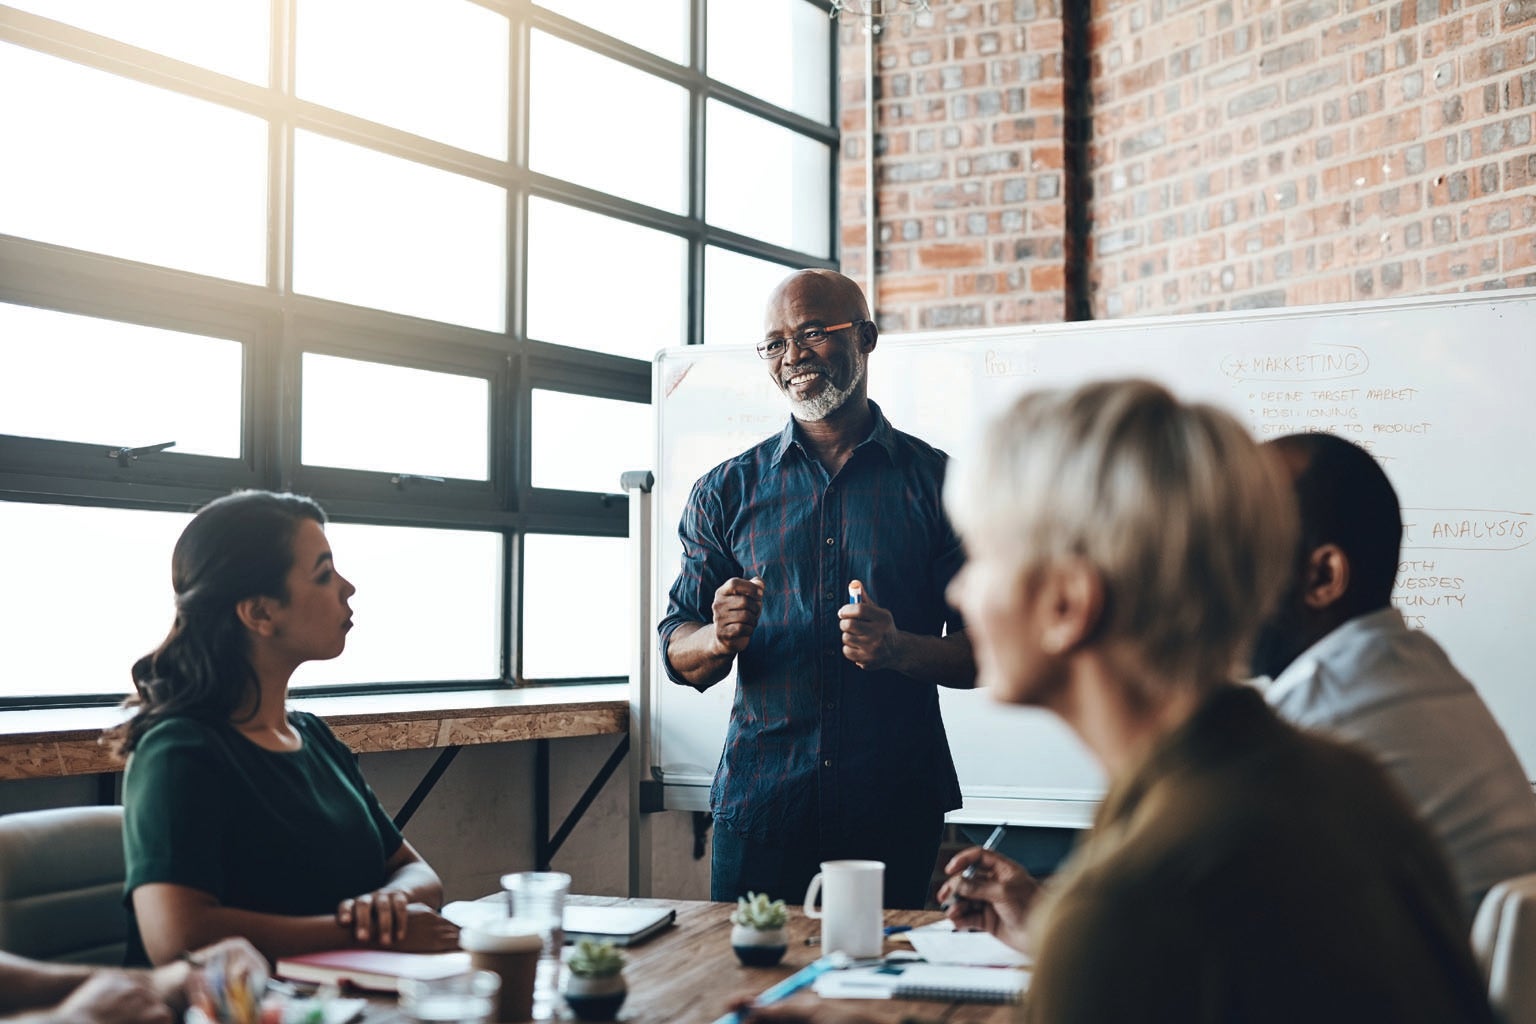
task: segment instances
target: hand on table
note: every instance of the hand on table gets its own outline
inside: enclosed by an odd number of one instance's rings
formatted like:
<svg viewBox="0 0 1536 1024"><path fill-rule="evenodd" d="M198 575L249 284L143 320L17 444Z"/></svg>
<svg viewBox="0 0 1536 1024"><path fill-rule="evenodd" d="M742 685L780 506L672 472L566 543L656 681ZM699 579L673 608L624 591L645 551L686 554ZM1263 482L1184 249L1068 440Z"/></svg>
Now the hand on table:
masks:
<svg viewBox="0 0 1536 1024"><path fill-rule="evenodd" d="M360 945L392 947L405 940L408 921L408 897L403 891L390 889L381 889L340 901L335 915L338 925L352 930L354 938Z"/></svg>
<svg viewBox="0 0 1536 1024"><path fill-rule="evenodd" d="M734 577L727 580L717 589L711 606L716 648L714 653L721 656L734 655L746 649L761 613L764 585L762 578L745 579Z"/></svg>
<svg viewBox="0 0 1536 1024"><path fill-rule="evenodd" d="M396 943L393 948L404 952L427 953L452 951L459 949L459 927L442 916L428 905L421 903L412 903L407 906L407 914L404 938Z"/></svg>
<svg viewBox="0 0 1536 1024"><path fill-rule="evenodd" d="M175 1016L156 990L149 974L133 974L117 971L101 971L92 976L72 992L50 1015L50 1019L71 1024L172 1024Z"/></svg>
<svg viewBox="0 0 1536 1024"><path fill-rule="evenodd" d="M892 614L872 601L866 592L858 604L845 604L838 612L841 634L843 656L863 669L870 670L892 667L897 660L900 632L896 627Z"/></svg>
<svg viewBox="0 0 1536 1024"><path fill-rule="evenodd" d="M937 897L941 903L950 903L947 914L958 929L987 931L1013 948L1027 952L1027 919L1041 886L1022 866L999 853L979 847L968 848L955 855L944 868L948 878L938 890ZM969 880L961 876L973 864L977 865L976 873Z"/></svg>
<svg viewBox="0 0 1536 1024"><path fill-rule="evenodd" d="M349 929L358 944L409 952L435 952L457 948L458 928L426 904L409 902L405 894L397 890L383 889L342 901L337 907L336 918L338 924Z"/></svg>

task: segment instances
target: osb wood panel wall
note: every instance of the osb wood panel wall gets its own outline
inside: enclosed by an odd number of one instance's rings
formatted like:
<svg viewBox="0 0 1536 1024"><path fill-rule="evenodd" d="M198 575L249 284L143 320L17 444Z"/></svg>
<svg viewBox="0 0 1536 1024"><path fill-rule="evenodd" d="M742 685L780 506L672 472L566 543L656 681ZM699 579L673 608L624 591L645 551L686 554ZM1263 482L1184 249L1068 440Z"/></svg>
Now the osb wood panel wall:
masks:
<svg viewBox="0 0 1536 1024"><path fill-rule="evenodd" d="M1087 213L1087 307L1099 318L1347 301L1536 283L1536 0L1093 0L1089 12L1092 118ZM934 1L930 16L895 20L876 40L874 139L878 316L886 329L915 330L1063 319L1062 0ZM869 200L864 175L863 35L858 24L842 26L844 257L849 272L862 279Z"/></svg>

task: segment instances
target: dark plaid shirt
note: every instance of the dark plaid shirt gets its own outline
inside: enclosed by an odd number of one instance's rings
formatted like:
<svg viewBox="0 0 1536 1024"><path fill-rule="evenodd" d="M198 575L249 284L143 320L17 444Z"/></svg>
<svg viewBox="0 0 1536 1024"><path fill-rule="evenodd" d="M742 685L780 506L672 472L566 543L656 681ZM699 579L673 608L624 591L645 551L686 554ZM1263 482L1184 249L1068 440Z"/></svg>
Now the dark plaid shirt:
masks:
<svg viewBox="0 0 1536 1024"><path fill-rule="evenodd" d="M960 806L960 793L939 710L936 686L890 671L864 671L842 656L838 611L847 601L847 582L860 579L870 600L890 611L902 631L935 636L962 626L944 599L945 588L963 561L960 544L942 511L941 494L946 455L914 437L895 430L872 402L876 425L834 478L800 445L792 418L784 431L710 471L696 483L681 517L682 565L658 630L664 668L673 681L687 685L665 658L669 637L684 622L709 623L714 592L727 578L761 576L766 583L762 613L748 648L736 657L737 683L726 741L710 797L716 819L752 840L819 829L823 843L919 813L937 813Z"/></svg>

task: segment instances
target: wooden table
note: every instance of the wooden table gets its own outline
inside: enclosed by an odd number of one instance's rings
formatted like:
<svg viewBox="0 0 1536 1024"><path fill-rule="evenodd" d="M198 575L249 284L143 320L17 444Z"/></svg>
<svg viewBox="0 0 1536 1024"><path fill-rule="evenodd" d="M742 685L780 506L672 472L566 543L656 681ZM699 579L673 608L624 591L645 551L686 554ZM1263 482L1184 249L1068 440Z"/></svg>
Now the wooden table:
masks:
<svg viewBox="0 0 1536 1024"><path fill-rule="evenodd" d="M819 947L805 945L804 939L820 932L819 922L805 918L798 907L792 908L789 927L789 948L782 963L772 968L741 967L731 950L729 916L735 904L699 901L635 900L639 904L668 906L676 909L676 923L641 944L626 949L627 962L625 970L629 993L618 1019L629 1024L710 1024L723 1014L733 996L753 996L818 958ZM1013 1019L1016 1007L970 1003L894 1000L846 1000L837 1002L876 1021L894 1023L909 1017L955 1024L999 1024ZM886 911L885 923L919 925L939 919L936 911ZM619 898L575 897L571 900L601 904L629 902ZM794 998L810 1003L819 999L809 990ZM887 942L886 951L911 947Z"/></svg>

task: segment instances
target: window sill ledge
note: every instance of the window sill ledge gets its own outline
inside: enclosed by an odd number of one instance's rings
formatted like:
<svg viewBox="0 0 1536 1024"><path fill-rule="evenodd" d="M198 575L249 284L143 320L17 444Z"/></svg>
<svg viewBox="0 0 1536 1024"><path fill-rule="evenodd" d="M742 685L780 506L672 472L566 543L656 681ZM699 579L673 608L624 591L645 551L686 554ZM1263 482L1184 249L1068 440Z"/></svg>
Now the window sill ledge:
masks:
<svg viewBox="0 0 1536 1024"><path fill-rule="evenodd" d="M354 752L365 753L625 733L628 728L628 687L623 683L473 691L293 698L289 706L320 716ZM100 741L103 732L125 717L117 708L68 708L0 712L0 780L51 778L121 771L122 765Z"/></svg>

